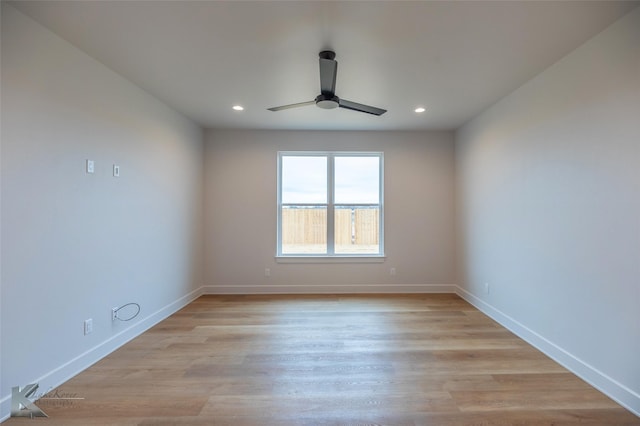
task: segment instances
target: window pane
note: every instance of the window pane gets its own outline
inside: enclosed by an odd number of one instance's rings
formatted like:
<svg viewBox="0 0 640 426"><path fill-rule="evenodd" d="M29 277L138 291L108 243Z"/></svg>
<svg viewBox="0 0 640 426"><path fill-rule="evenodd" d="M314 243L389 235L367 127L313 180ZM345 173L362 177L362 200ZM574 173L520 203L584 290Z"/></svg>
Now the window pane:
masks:
<svg viewBox="0 0 640 426"><path fill-rule="evenodd" d="M334 218L335 222L335 253L340 254L379 254L379 208L355 207L340 206L335 208L335 214Z"/></svg>
<svg viewBox="0 0 640 426"><path fill-rule="evenodd" d="M284 206L281 211L282 249L282 254L327 254L327 207L290 207Z"/></svg>
<svg viewBox="0 0 640 426"><path fill-rule="evenodd" d="M379 203L379 179L380 157L366 157L347 156L343 157L335 157L335 204L375 204Z"/></svg>
<svg viewBox="0 0 640 426"><path fill-rule="evenodd" d="M322 156L284 156L282 159L282 203L314 204L327 202L327 158Z"/></svg>

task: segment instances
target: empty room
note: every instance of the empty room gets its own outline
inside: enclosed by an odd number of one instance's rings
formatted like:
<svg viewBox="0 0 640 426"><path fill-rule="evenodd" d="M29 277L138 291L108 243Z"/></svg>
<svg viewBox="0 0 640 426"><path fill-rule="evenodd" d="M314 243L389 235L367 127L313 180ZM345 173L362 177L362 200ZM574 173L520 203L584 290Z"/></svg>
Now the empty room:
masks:
<svg viewBox="0 0 640 426"><path fill-rule="evenodd" d="M1 0L0 174L0 421L7 425L383 425L402 426L515 425L640 425L640 1L9 1Z"/></svg>

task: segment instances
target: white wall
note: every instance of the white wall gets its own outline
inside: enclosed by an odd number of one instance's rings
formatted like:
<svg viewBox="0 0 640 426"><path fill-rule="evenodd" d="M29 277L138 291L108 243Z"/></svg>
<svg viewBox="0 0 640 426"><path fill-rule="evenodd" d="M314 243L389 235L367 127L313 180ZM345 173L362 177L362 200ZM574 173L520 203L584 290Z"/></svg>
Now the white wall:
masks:
<svg viewBox="0 0 640 426"><path fill-rule="evenodd" d="M11 388L39 380L42 392L62 381L184 303L202 283L201 247L203 130L2 1L2 176L2 260L1 350L2 374L0 397L4 398L0 418L7 415ZM132 300L142 305L141 315L130 323L111 322L110 309ZM83 336L83 320L93 318L94 334ZM95 159L95 175L85 174L85 159ZM121 165L121 178L111 177L112 163Z"/></svg>
<svg viewBox="0 0 640 426"><path fill-rule="evenodd" d="M210 292L306 292L409 291L452 290L454 282L453 153L453 136L451 132L339 132L317 131L217 131L207 131L205 148L206 262L206 283ZM385 238L387 261L381 264L284 264L275 262L276 242L276 164L278 150L313 150L384 151L385 173ZM389 267L397 267L397 275L392 277L389 273ZM271 268L271 277L264 277L264 268Z"/></svg>
<svg viewBox="0 0 640 426"><path fill-rule="evenodd" d="M459 251L459 280L471 300L524 334L552 355L634 411L640 414L640 8L613 25L461 128L456 134L456 154ZM490 294L484 294L483 283L490 283Z"/></svg>

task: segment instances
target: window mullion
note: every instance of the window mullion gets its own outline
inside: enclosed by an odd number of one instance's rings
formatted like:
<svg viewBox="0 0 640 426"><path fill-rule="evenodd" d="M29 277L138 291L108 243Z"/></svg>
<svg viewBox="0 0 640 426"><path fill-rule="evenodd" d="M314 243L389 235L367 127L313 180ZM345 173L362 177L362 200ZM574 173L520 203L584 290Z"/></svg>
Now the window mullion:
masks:
<svg viewBox="0 0 640 426"><path fill-rule="evenodd" d="M334 155L328 155L327 158L327 255L335 255L335 229L334 210L335 212L334 203Z"/></svg>

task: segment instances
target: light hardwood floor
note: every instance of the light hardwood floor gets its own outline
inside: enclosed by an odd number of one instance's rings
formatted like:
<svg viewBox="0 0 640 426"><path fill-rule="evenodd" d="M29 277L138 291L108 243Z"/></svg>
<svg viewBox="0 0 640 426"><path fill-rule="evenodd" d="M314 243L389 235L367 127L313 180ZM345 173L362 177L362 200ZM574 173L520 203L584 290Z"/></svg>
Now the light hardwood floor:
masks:
<svg viewBox="0 0 640 426"><path fill-rule="evenodd" d="M639 419L453 294L431 294L425 295L289 296L203 296L60 387L59 392L85 398L64 404L54 400L37 403L49 415L49 419L11 419L5 424L70 425L392 425L640 425Z"/></svg>

